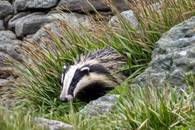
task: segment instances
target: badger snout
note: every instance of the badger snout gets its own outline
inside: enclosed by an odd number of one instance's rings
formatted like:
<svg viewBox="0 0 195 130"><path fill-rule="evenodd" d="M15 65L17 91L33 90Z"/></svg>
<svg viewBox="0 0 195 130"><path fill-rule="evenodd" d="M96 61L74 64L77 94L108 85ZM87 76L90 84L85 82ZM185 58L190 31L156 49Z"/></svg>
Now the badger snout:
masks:
<svg viewBox="0 0 195 130"><path fill-rule="evenodd" d="M68 101L72 101L73 100L73 96L71 95L67 95L65 96L60 96L59 100L60 98L60 100L65 102Z"/></svg>

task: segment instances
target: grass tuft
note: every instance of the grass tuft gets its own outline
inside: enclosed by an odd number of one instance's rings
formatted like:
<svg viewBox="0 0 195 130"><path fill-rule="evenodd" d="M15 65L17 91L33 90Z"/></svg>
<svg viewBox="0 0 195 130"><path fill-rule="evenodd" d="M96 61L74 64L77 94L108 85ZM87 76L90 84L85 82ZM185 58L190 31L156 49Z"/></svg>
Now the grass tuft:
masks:
<svg viewBox="0 0 195 130"><path fill-rule="evenodd" d="M29 116L29 113L15 112L14 112L7 110L6 109L1 107L0 110L0 130L29 130L27 129L34 130L43 130L43 129L39 127L32 123L32 119L30 114Z"/></svg>

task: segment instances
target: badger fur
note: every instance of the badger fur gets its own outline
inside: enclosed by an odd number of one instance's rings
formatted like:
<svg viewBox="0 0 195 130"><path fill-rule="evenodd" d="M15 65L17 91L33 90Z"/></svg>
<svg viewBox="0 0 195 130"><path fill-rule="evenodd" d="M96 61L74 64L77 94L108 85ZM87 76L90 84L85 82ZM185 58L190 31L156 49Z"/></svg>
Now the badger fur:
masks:
<svg viewBox="0 0 195 130"><path fill-rule="evenodd" d="M125 63L125 58L113 49L111 48L105 48L92 53L88 53L90 54L80 56L74 63L73 65L67 66L65 65L63 68L63 72L61 78L61 84L62 88L60 96L60 100L65 101L69 101L74 99L77 98L83 101L89 101L97 98L104 95L106 92L112 89L123 81L126 77L121 71L120 72L121 68Z"/></svg>

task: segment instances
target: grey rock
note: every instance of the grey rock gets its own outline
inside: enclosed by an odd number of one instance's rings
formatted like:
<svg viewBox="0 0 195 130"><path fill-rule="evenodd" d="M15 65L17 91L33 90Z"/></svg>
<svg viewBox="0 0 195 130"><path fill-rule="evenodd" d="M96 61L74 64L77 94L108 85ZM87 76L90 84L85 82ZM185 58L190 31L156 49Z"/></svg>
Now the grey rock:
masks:
<svg viewBox="0 0 195 130"><path fill-rule="evenodd" d="M12 62L16 65L18 62L22 62L25 60L20 46L21 46L22 42L16 39L16 35L13 32L9 31L0 31L0 99L1 105L8 106L12 106L16 103L15 101L14 94L16 87L16 83L17 85L18 78L17 74L15 70L10 62Z"/></svg>
<svg viewBox="0 0 195 130"><path fill-rule="evenodd" d="M78 12L87 12L94 11L94 9L98 11L106 11L106 12L110 10L109 6L107 5L109 4L107 4L101 0L87 0L89 1L85 0L60 0L60 1L57 7L58 9L71 11ZM112 0L114 6L116 6L119 11L123 11L128 9L127 4L122 0Z"/></svg>
<svg viewBox="0 0 195 130"><path fill-rule="evenodd" d="M48 31L49 31L59 37L64 37L62 36L63 32L61 31L63 31L61 27L63 23L64 24L67 24L72 27L75 28L79 28L80 26L81 25L87 27L91 27L90 17L86 15L82 15L73 13L51 13L53 14L49 14L56 19L58 19L58 21L55 21L51 23L46 24L40 29L32 36L32 39L37 42L40 42L40 40L47 39L50 37L48 33Z"/></svg>
<svg viewBox="0 0 195 130"><path fill-rule="evenodd" d="M15 25L18 20L23 17L27 16L27 15L31 13L28 12L23 12L19 13L13 16L8 22L8 29L14 31L15 31Z"/></svg>
<svg viewBox="0 0 195 130"><path fill-rule="evenodd" d="M55 20L55 18L49 15L47 15L41 12L38 12L34 13L26 15L23 14L19 16L15 17L14 17L10 20L8 24L9 28L14 29L17 36L17 37L21 37L31 34L35 33L35 32L41 28L41 26L47 23L49 23ZM23 17L20 17L21 16Z"/></svg>
<svg viewBox="0 0 195 130"><path fill-rule="evenodd" d="M168 32L163 35L159 41L157 41L155 49L153 51L152 60L149 65L145 72L136 78L135 83L136 83L141 86L146 86L144 85L152 84L155 86L162 86L166 83L168 83L182 89L186 88L185 80L184 79L184 75L190 73L195 73L195 54L194 56L195 48L195 17L193 17L177 25L170 29Z"/></svg>
<svg viewBox="0 0 195 130"><path fill-rule="evenodd" d="M90 17L86 15L82 15L74 13L50 13L46 14L42 12L31 13L31 14L22 12L18 14L11 19L8 24L8 28L16 32L17 37L22 37L28 35L34 34L35 33L42 27L46 24L47 24L47 25L43 28L35 35L35 39L39 38L37 37L41 37L47 34L42 31L43 30L45 30L45 28L52 30L51 27L56 33L58 29L59 30L57 26L61 26L59 24L55 25L56 24L48 24L49 23L54 23L59 20L75 28L81 26L79 25L86 26L91 26Z"/></svg>
<svg viewBox="0 0 195 130"><path fill-rule="evenodd" d="M0 20L0 31L5 30L4 23L4 21L2 20Z"/></svg>
<svg viewBox="0 0 195 130"><path fill-rule="evenodd" d="M1 41L8 41L16 39L16 37L14 33L10 31L0 31L0 37L1 35L0 40Z"/></svg>
<svg viewBox="0 0 195 130"><path fill-rule="evenodd" d="M51 13L50 15L55 18L59 20L64 22L70 26L76 28L80 26L81 25L87 27L91 26L89 27L91 27L92 23L91 25L92 19L89 17L91 16L85 15L74 13Z"/></svg>
<svg viewBox="0 0 195 130"><path fill-rule="evenodd" d="M102 97L101 97L96 100L92 101L83 108L80 112L80 113L88 115L90 117L96 116L98 115L105 114L111 111L115 104L116 104L119 97L119 95L107 95Z"/></svg>
<svg viewBox="0 0 195 130"><path fill-rule="evenodd" d="M51 120L43 118L35 118L34 121L36 124L48 130L73 130L73 126L69 124L64 123L64 122L53 120Z"/></svg>
<svg viewBox="0 0 195 130"><path fill-rule="evenodd" d="M0 31L0 51L4 53L9 55L10 56L14 59L18 61L22 62L24 57L23 58L23 54L22 56L20 49L21 51L20 47L22 43L21 41L17 40L15 34L13 32L9 31Z"/></svg>
<svg viewBox="0 0 195 130"><path fill-rule="evenodd" d="M15 0L14 4L15 10L16 12L21 11L36 9L48 9L53 7L57 5L58 1L59 0Z"/></svg>
<svg viewBox="0 0 195 130"><path fill-rule="evenodd" d="M108 24L109 24L109 26L117 28L120 28L120 19L119 21L120 17L120 16L125 20L130 24L133 29L138 30L139 30L139 23L136 17L135 16L133 11L132 10L129 10L125 11L119 14L121 15L119 16L113 16L110 20Z"/></svg>
<svg viewBox="0 0 195 130"><path fill-rule="evenodd" d="M1 1L0 2L0 19L2 19L11 14L13 14L13 10L14 12L12 5L7 1L3 1L5 0Z"/></svg>
<svg viewBox="0 0 195 130"><path fill-rule="evenodd" d="M52 22L54 23L50 23L46 24L39 29L36 33L28 38L28 40L37 41L35 42L39 43L44 40L47 39L51 38L50 37L50 34L48 34L48 30L49 31L57 36L61 36L62 35L60 26L58 22Z"/></svg>

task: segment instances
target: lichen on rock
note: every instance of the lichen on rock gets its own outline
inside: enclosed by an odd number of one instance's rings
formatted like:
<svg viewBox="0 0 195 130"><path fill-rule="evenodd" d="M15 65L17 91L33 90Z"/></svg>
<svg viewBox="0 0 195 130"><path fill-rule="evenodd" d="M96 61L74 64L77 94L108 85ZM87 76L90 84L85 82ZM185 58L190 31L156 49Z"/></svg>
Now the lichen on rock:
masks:
<svg viewBox="0 0 195 130"><path fill-rule="evenodd" d="M158 86L162 86L166 83L170 84L179 88L186 88L185 79L185 75L189 73L195 73L195 21L195 17L193 17L177 25L170 29L168 32L164 33L160 40L156 42L156 46L155 47L152 54L152 60L149 64L147 69L140 75L136 78L135 83L140 84L138 85L143 86L151 84L158 87Z"/></svg>

